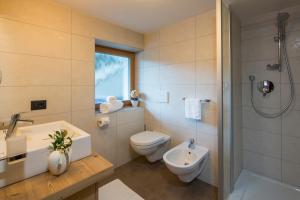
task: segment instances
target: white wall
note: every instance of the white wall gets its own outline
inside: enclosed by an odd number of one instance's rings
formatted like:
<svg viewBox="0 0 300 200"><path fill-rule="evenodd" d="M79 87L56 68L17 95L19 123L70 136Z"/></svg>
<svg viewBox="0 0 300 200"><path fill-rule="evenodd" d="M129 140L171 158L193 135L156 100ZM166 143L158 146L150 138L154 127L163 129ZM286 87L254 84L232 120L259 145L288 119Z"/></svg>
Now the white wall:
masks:
<svg viewBox="0 0 300 200"><path fill-rule="evenodd" d="M293 185L300 186L300 133L298 128L300 120L300 49L299 41L300 29L300 6L286 9L280 11L288 11L291 16L288 22L287 31L287 49L295 83L296 97L296 101L290 110L281 117L274 119L267 119L260 116L255 113L251 106L250 99L250 83L248 77L250 75L255 75L257 81L264 80L269 80L275 83L275 90L265 98L255 89L255 100L258 107L267 112L276 112L287 103L289 92L289 85L286 67L282 73L275 71L267 71L265 65L277 63L277 43L275 43L273 38L277 32L275 24L276 15L279 11L256 17L243 22L242 31L242 75L243 97L243 146L244 168L255 172Z"/></svg>
<svg viewBox="0 0 300 200"><path fill-rule="evenodd" d="M210 158L208 166L202 174L201 179L213 185L217 185L217 161L218 157L217 152L216 94L216 25L215 10L211 10L201 15L189 18L172 25L163 28L153 33L149 33L145 35L145 50L139 54L137 59L136 84L143 95L143 105L145 108L145 119L146 123L151 129L161 131L171 135L172 145L176 145L190 138L196 138L197 143L208 148L210 153ZM197 97L203 99L210 99L213 101L203 106L203 121L188 120L184 118L184 104L183 97ZM169 103L159 103L156 98L159 94L159 91L169 92Z"/></svg>
<svg viewBox="0 0 300 200"><path fill-rule="evenodd" d="M28 111L23 117L33 119L36 123L40 123L58 120L66 120L90 133L95 140L99 140L99 146L104 137L102 132L95 128L95 122L96 116L94 106L94 63L95 43L96 39L136 49L143 49L143 35L115 25L93 18L50 0L0 0L0 68L3 78L0 88L0 121L7 119L14 113ZM113 127L119 128L117 141L125 138L129 140L128 133L132 134L143 129L142 116L140 120L131 121L126 128L123 123ZM128 157L123 160L107 154L108 150L115 149L108 146L99 148L97 142L93 141L93 149L106 155L117 165L123 163ZM30 100L46 99L49 107L45 110L30 112ZM123 118L125 111L118 114L113 114L112 118L120 117L119 123L127 117ZM124 146L118 144L119 151L127 151L129 142ZM136 126L131 125L136 122Z"/></svg>

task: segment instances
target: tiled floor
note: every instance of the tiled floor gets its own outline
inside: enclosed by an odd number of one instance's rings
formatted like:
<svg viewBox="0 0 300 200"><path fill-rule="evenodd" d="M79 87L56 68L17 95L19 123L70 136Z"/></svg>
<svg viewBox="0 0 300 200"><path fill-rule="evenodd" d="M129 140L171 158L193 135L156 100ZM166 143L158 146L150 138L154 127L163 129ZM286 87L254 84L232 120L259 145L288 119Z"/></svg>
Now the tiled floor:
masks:
<svg viewBox="0 0 300 200"><path fill-rule="evenodd" d="M171 173L162 162L158 162L153 164L148 163L144 157L140 157L116 169L114 174L106 182L116 179L120 179L124 183L133 190L146 200L217 200L217 188L216 188L197 179L192 182L188 184L180 182L177 177L177 176Z"/></svg>

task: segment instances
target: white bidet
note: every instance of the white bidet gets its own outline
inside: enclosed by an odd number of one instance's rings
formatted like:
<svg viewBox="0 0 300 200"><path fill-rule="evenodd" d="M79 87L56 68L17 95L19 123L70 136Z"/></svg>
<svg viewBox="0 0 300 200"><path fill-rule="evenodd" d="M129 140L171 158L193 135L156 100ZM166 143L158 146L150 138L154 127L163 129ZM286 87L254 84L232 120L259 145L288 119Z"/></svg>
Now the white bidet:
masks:
<svg viewBox="0 0 300 200"><path fill-rule="evenodd" d="M197 177L198 177L203 170L206 164L208 156L208 149L199 145L195 144L191 145L190 144L189 142L185 142L171 149L164 154L163 159L168 169L179 177L180 180L184 182L190 182Z"/></svg>

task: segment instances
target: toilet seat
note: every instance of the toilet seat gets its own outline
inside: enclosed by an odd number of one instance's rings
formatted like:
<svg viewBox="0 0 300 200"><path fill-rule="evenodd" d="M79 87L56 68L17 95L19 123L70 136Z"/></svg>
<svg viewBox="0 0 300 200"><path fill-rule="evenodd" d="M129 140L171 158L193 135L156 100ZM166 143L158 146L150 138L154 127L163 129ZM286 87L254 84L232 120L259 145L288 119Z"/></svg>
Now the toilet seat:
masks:
<svg viewBox="0 0 300 200"><path fill-rule="evenodd" d="M148 131L144 131L136 134L130 137L130 142L131 146L135 152L146 157L149 162L154 162L162 159L164 153L169 149L170 141L170 136L159 132Z"/></svg>
<svg viewBox="0 0 300 200"><path fill-rule="evenodd" d="M130 139L133 144L140 147L144 147L149 148L153 146L159 145L159 144L164 142L170 138L171 137L162 133L156 132L145 131L143 132L142 132L132 136L131 137Z"/></svg>

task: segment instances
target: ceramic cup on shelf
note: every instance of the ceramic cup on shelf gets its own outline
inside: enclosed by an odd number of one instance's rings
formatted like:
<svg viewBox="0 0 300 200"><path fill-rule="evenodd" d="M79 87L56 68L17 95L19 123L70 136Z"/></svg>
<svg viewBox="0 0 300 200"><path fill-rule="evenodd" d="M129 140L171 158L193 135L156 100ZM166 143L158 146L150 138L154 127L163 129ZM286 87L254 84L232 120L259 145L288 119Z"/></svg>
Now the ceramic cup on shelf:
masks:
<svg viewBox="0 0 300 200"><path fill-rule="evenodd" d="M68 168L70 164L70 151L69 153L65 153L61 151L55 151L51 152L48 158L48 168L51 174L54 175L59 175L65 172Z"/></svg>

